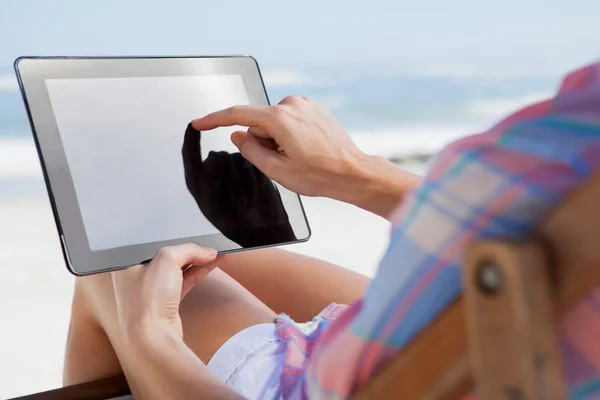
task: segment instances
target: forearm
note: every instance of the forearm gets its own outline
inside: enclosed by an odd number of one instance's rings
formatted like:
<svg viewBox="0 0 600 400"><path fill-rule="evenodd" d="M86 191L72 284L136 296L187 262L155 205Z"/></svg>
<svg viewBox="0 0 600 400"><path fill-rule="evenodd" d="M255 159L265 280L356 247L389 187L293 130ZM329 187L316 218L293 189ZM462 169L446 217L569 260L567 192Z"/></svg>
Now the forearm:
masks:
<svg viewBox="0 0 600 400"><path fill-rule="evenodd" d="M393 211L402 201L408 191L419 186L421 181L419 176L401 169L383 157L373 156L364 156L354 161L345 171L333 188L330 197L356 206L388 219Z"/></svg>
<svg viewBox="0 0 600 400"><path fill-rule="evenodd" d="M154 329L151 336L142 332L131 345L128 350L128 357L121 361L133 395L137 399L163 399L167 398L180 399L192 398L211 399L243 399L243 397L235 392L217 379L208 369L204 363L187 347L181 338L174 333L165 330Z"/></svg>

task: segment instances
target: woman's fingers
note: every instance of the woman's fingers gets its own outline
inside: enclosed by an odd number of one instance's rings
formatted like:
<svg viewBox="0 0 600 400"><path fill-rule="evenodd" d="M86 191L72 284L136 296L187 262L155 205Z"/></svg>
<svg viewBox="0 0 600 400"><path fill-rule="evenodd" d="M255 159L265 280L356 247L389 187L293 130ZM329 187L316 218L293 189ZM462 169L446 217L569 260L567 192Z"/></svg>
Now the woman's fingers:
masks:
<svg viewBox="0 0 600 400"><path fill-rule="evenodd" d="M183 279L181 295L181 299L183 299L195 285L207 275L214 269L215 269L225 256L218 256L216 259L209 263L201 266L191 266L183 272Z"/></svg>
<svg viewBox="0 0 600 400"><path fill-rule="evenodd" d="M257 127L251 127L246 131L254 136L258 138L260 143L264 146L273 151L277 151L278 147L277 143L273 140L270 134L262 129Z"/></svg>
<svg viewBox="0 0 600 400"><path fill-rule="evenodd" d="M339 189L338 181L346 182L349 186L348 190L356 190L351 187L360 177L354 174L363 170L362 160L366 159L345 130L325 108L305 98L296 96L288 96L275 106L237 106L210 114L192 122L193 127L199 130L208 130L223 126L243 126L248 128L248 132L233 132L232 139L244 157L266 175L289 189L300 194L315 196L337 196L344 191Z"/></svg>
<svg viewBox="0 0 600 400"><path fill-rule="evenodd" d="M240 106L235 106L209 114L204 117L192 121L192 126L196 129L202 131L215 129L219 127L236 126L234 125L249 127L255 126L267 130L274 125L274 117L270 106L254 106L242 105Z"/></svg>
<svg viewBox="0 0 600 400"><path fill-rule="evenodd" d="M148 268L163 268L167 269L178 268L180 269L189 265L202 266L214 261L217 257L217 250L204 248L192 243L185 244L165 247L159 250L156 256L148 266Z"/></svg>
<svg viewBox="0 0 600 400"><path fill-rule="evenodd" d="M279 173L282 171L281 168L284 161L281 155L271 147L266 146L262 143L263 139L258 138L247 132L241 131L237 131L232 134L231 139L234 144L239 150L243 157L255 166L268 177L277 181Z"/></svg>
<svg viewBox="0 0 600 400"><path fill-rule="evenodd" d="M270 133L269 133L263 129L256 126L254 126L248 128L247 132L253 135L262 139L273 139Z"/></svg>

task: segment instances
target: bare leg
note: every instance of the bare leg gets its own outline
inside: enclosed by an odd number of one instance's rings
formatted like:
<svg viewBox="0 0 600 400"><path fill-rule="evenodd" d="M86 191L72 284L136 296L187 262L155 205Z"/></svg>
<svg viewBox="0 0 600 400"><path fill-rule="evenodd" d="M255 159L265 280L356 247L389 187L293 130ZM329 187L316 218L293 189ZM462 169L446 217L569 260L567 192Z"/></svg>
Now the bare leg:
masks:
<svg viewBox="0 0 600 400"><path fill-rule="evenodd" d="M235 278L235 280L222 271L215 270L199 283L186 297L180 308L186 344L206 363L221 345L232 336L246 327L265 322L272 322L277 312L286 312L299 321L309 320L331 302L349 303L362 296L368 282L368 278L321 261L276 249L268 249L228 255L221 267ZM66 385L93 380L122 373L121 366L113 348L118 349L121 344L114 306L114 297L110 276L105 274L77 279L65 361L64 381Z"/></svg>
<svg viewBox="0 0 600 400"><path fill-rule="evenodd" d="M121 366L108 337L95 316L89 295L85 291L82 278L76 279L75 291L72 306L71 319L69 328L63 373L63 384L68 385L89 381L118 374L122 372ZM101 284L108 283L111 276L97 276ZM112 303L112 295L107 301Z"/></svg>
<svg viewBox="0 0 600 400"><path fill-rule="evenodd" d="M349 304L363 296L369 281L367 277L320 260L277 249L265 249L227 255L219 267L223 270L269 307L277 313L286 313L299 322L309 321L328 305L333 302L344 304Z"/></svg>
<svg viewBox="0 0 600 400"><path fill-rule="evenodd" d="M63 380L65 385L89 381L121 373L122 370L116 354L126 355L128 350L124 344L117 318L111 276L106 274L77 279L70 330L67 346ZM272 322L276 314L221 270L216 269L195 286L181 304L180 311L183 324L184 340L200 359L207 363L221 345L238 332L253 325Z"/></svg>

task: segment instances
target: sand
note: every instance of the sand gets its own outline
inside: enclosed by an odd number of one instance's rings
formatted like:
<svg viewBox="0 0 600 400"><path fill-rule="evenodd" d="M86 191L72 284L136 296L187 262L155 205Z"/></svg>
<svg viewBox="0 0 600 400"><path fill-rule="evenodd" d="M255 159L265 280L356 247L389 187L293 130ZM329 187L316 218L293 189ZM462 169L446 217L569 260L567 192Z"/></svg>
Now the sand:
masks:
<svg viewBox="0 0 600 400"><path fill-rule="evenodd" d="M40 196L0 198L0 349L0 398L19 396L60 387L62 376L63 357L70 312L74 278L65 268L49 203L46 197ZM311 198L303 200L314 235L309 242L288 247L289 250L321 258L369 276L373 275L378 261L386 247L389 225L385 220L349 205L327 199Z"/></svg>

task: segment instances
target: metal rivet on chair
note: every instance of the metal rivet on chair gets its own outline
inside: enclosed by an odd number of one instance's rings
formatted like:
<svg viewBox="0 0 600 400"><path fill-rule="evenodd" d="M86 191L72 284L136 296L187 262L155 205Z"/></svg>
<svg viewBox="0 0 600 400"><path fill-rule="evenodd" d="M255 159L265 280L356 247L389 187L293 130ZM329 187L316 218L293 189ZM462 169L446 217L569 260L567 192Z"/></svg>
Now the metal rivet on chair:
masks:
<svg viewBox="0 0 600 400"><path fill-rule="evenodd" d="M503 280L502 272L500 268L497 264L493 263L486 263L481 266L478 270L477 275L477 279L479 286L484 293L489 294L495 294L500 291L502 286Z"/></svg>

